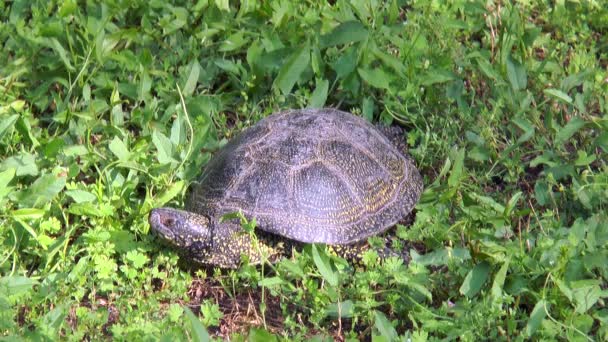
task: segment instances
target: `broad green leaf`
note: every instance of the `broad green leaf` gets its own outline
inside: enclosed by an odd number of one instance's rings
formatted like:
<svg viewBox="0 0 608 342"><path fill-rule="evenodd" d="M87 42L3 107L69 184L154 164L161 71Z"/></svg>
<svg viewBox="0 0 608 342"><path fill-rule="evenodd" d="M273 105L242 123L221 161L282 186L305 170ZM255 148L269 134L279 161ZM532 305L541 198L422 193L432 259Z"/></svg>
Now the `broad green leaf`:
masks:
<svg viewBox="0 0 608 342"><path fill-rule="evenodd" d="M321 36L320 40L321 48L326 48L332 46L339 45L361 41L366 39L368 35L368 32L364 25L361 22L352 20L354 21L348 21L341 24L336 27L329 33L325 35Z"/></svg>
<svg viewBox="0 0 608 342"><path fill-rule="evenodd" d="M505 261L499 270L496 274L492 285L491 291L492 295L494 298L498 298L502 296L504 284L505 282L507 272L509 268L510 260Z"/></svg>
<svg viewBox="0 0 608 342"><path fill-rule="evenodd" d="M88 110L91 113L97 114L105 112L111 108L107 101L100 99L94 99L89 103ZM62 121L67 119L64 117L60 119L62 120Z"/></svg>
<svg viewBox="0 0 608 342"><path fill-rule="evenodd" d="M301 75L309 65L310 59L310 49L308 45L306 45L294 53L281 68L278 75L274 81L274 86L278 88L282 93L286 95L290 93L295 83L299 80Z"/></svg>
<svg viewBox="0 0 608 342"><path fill-rule="evenodd" d="M218 9L228 12L230 11L229 0L214 0L214 2Z"/></svg>
<svg viewBox="0 0 608 342"><path fill-rule="evenodd" d="M582 85L584 81L594 74L594 72L592 69L588 69L575 74L570 75L562 80L560 87L563 91L568 91L575 87Z"/></svg>
<svg viewBox="0 0 608 342"><path fill-rule="evenodd" d="M137 96L139 100L145 100L148 96L152 87L152 80L149 75L146 71L143 71L140 77L139 83L137 89Z"/></svg>
<svg viewBox="0 0 608 342"><path fill-rule="evenodd" d="M173 146L178 146L186 142L187 136L185 124L184 114L179 113L177 119L173 121L171 129L170 140Z"/></svg>
<svg viewBox="0 0 608 342"><path fill-rule="evenodd" d="M517 61L513 59L511 55L509 55L506 61L507 71L507 75L512 88L512 89L516 91L525 89L527 85L527 74L524 65Z"/></svg>
<svg viewBox="0 0 608 342"><path fill-rule="evenodd" d="M595 139L594 144L594 145L599 147L605 152L603 153L608 153L608 131L605 131L602 133Z"/></svg>
<svg viewBox="0 0 608 342"><path fill-rule="evenodd" d="M468 130L465 132L465 136L467 140L477 145L482 146L486 143L484 139L474 132Z"/></svg>
<svg viewBox="0 0 608 342"><path fill-rule="evenodd" d="M573 163L577 166L585 166L589 165L594 162L597 158L596 155L592 154L593 155L588 155L586 151L582 150L578 150L577 153L577 159Z"/></svg>
<svg viewBox="0 0 608 342"><path fill-rule="evenodd" d="M523 193L519 191L513 195L507 204L504 211L504 216L509 217L517 204L520 198L522 197Z"/></svg>
<svg viewBox="0 0 608 342"><path fill-rule="evenodd" d="M268 288L273 287L284 284L286 282L280 277L278 277L274 276L276 277L265 278L259 281L258 282L258 286L266 287Z"/></svg>
<svg viewBox="0 0 608 342"><path fill-rule="evenodd" d="M317 80L317 84L315 89L310 98L309 107L312 108L323 108L327 99L329 84L328 80L323 79L319 79L321 80Z"/></svg>
<svg viewBox="0 0 608 342"><path fill-rule="evenodd" d="M537 331L545 317L546 317L546 313L545 308L548 304L543 298L537 302L532 311L530 317L526 326L526 334L531 337Z"/></svg>
<svg viewBox="0 0 608 342"><path fill-rule="evenodd" d="M427 287L426 287L422 284L417 283L412 281L409 281L406 285L423 295L431 302L433 297L432 298L432 294Z"/></svg>
<svg viewBox="0 0 608 342"><path fill-rule="evenodd" d="M294 10L292 2L284 0L278 1L272 1L270 2L272 9L272 15L271 22L273 22L275 29L283 25L286 20L293 14Z"/></svg>
<svg viewBox="0 0 608 342"><path fill-rule="evenodd" d="M517 112L520 113L528 113L532 104L534 100L534 96L532 92L528 91L524 92L526 93L521 93L523 94L512 99L514 100L519 100L519 107Z"/></svg>
<svg viewBox="0 0 608 342"><path fill-rule="evenodd" d="M87 103L91 102L91 87L87 82L82 88L82 99L83 99L85 103ZM118 87L115 92L118 93ZM115 91L111 92L114 93L114 92ZM111 102L114 103L114 101Z"/></svg>
<svg viewBox="0 0 608 342"><path fill-rule="evenodd" d="M351 46L337 59L335 63L332 64L332 68L336 73L338 78L344 78L350 74L355 71L357 65L358 59L358 50L356 46Z"/></svg>
<svg viewBox="0 0 608 342"><path fill-rule="evenodd" d="M548 166L553 168L559 165L555 160L555 156L553 152L549 151L544 151L546 152L541 155L536 157L528 163L531 167L535 167L539 165L544 164Z"/></svg>
<svg viewBox="0 0 608 342"><path fill-rule="evenodd" d="M66 146L62 151L65 156L69 157L80 156L84 156L88 154L90 154L89 153L88 149L84 146L80 145L73 145L71 146Z"/></svg>
<svg viewBox="0 0 608 342"><path fill-rule="evenodd" d="M183 189L185 184L183 180L180 180L170 185L171 186L158 197L156 198L155 203L156 205L161 206L165 205L168 202L177 196Z"/></svg>
<svg viewBox="0 0 608 342"><path fill-rule="evenodd" d="M354 304L351 300L347 300L343 302L329 304L325 309L326 315L333 318L352 318L354 314Z"/></svg>
<svg viewBox="0 0 608 342"><path fill-rule="evenodd" d="M471 258L470 251L464 248L454 248L446 247L421 255L417 254L414 249L412 255L412 260L421 265L426 266L432 265L434 266L447 265L449 261L454 260L460 262L472 259Z"/></svg>
<svg viewBox="0 0 608 342"><path fill-rule="evenodd" d="M446 88L446 96L449 98L457 101L462 100L462 98L464 91L464 84L462 80L455 80L450 82L449 82Z"/></svg>
<svg viewBox="0 0 608 342"><path fill-rule="evenodd" d="M37 207L45 205L53 199L65 186L66 180L66 176L58 176L51 174L44 174L37 179L30 187L20 191L11 195L20 207Z"/></svg>
<svg viewBox="0 0 608 342"><path fill-rule="evenodd" d="M483 261L478 264L468 273L463 282L460 288L460 293L470 298L476 295L481 289L481 288L486 281L488 277L490 270L490 265L487 261Z"/></svg>
<svg viewBox="0 0 608 342"><path fill-rule="evenodd" d="M115 208L110 205L105 203L95 204L91 202L84 202L82 203L74 203L69 206L68 212L74 215L86 216L97 217L105 217L112 216L115 212Z"/></svg>
<svg viewBox="0 0 608 342"><path fill-rule="evenodd" d="M495 70L493 66L487 60L479 58L478 60L477 58L478 65L481 71L488 77L496 81L498 81L502 83L504 82L499 72Z"/></svg>
<svg viewBox="0 0 608 342"><path fill-rule="evenodd" d="M122 96L125 97L135 100L139 100L144 98L139 98L141 89L140 88L140 82L136 82L124 83L119 82L116 86ZM92 101L86 101L88 103Z"/></svg>
<svg viewBox="0 0 608 342"><path fill-rule="evenodd" d="M465 153L464 149L460 149L455 152L455 158L454 163L452 167L450 175L448 178L448 184L450 187L454 187L458 185L461 179L464 172L464 161Z"/></svg>
<svg viewBox="0 0 608 342"><path fill-rule="evenodd" d="M385 315L381 311L374 311L375 321L374 325L380 334L380 336L384 337L387 341L394 341L398 339L398 335L395 329Z"/></svg>
<svg viewBox="0 0 608 342"><path fill-rule="evenodd" d="M251 330L250 328L247 338L248 342L274 342L279 341L277 337L271 333L263 329L259 328L252 328Z"/></svg>
<svg viewBox="0 0 608 342"><path fill-rule="evenodd" d="M10 102L7 107L0 108L0 113L6 113L7 108L9 108L15 111L19 112L23 111L27 103L23 100L15 100L11 102Z"/></svg>
<svg viewBox="0 0 608 342"><path fill-rule="evenodd" d="M229 73L237 76L241 75L241 72L238 65L232 61L231 60L221 59L216 59L213 63L221 69ZM256 63L258 62L257 60Z"/></svg>
<svg viewBox="0 0 608 342"><path fill-rule="evenodd" d="M583 283L581 287L575 282L571 283L573 300L575 304L575 311L580 314L582 314L586 312L594 306L598 301L602 295L602 291L598 284L593 284L587 285L583 284L587 281L580 281Z"/></svg>
<svg viewBox="0 0 608 342"><path fill-rule="evenodd" d="M588 335L584 337L596 337L597 333L598 332L592 331L596 325L596 315L586 314L582 314L578 315L573 315L572 320L567 323L573 324L570 326L578 330L569 329L566 336L567 336L566 340L571 341L590 341L583 338L584 334ZM604 337L602 340L606 340Z"/></svg>
<svg viewBox="0 0 608 342"><path fill-rule="evenodd" d="M245 45L248 41L248 39L246 39L244 35L244 31L239 31L235 33L226 38L221 44L219 48L219 51L226 52L233 51L238 49Z"/></svg>
<svg viewBox="0 0 608 342"><path fill-rule="evenodd" d="M93 202L97 199L97 196L88 191L78 189L74 189L72 190L68 190L65 192L67 196L71 197L76 203Z"/></svg>
<svg viewBox="0 0 608 342"><path fill-rule="evenodd" d="M362 111L362 115L368 122L372 122L373 121L374 111L374 102L371 98L367 97L363 99L363 101L361 111Z"/></svg>
<svg viewBox="0 0 608 342"><path fill-rule="evenodd" d="M97 34L95 41L96 45L95 53L98 61L103 62L106 58L106 57L110 56L113 50L119 42L119 40L107 35L102 29Z"/></svg>
<svg viewBox="0 0 608 342"><path fill-rule="evenodd" d="M440 180L444 178L448 173L451 169L453 164L452 159L452 158L448 156L448 157L445 158L445 161L441 169L439 174L436 179L435 178L434 184L439 184Z"/></svg>
<svg viewBox="0 0 608 342"><path fill-rule="evenodd" d="M77 5L75 0L66 0L65 2L64 0L60 7L58 13L60 17L64 18L76 12L78 9Z"/></svg>
<svg viewBox="0 0 608 342"><path fill-rule="evenodd" d="M9 187L8 184L14 179L15 175L16 172L14 168L8 168L7 170L0 172L0 200L2 199L13 190L13 187Z"/></svg>
<svg viewBox="0 0 608 342"><path fill-rule="evenodd" d="M491 153L489 149L483 146L474 146L468 153L468 158L480 162L484 162L490 160L491 156Z"/></svg>
<svg viewBox="0 0 608 342"><path fill-rule="evenodd" d="M252 72L257 75L261 73L262 71L264 61L262 56L264 52L262 45L259 40L254 40L248 47L246 56L246 60L248 64L251 68Z"/></svg>
<svg viewBox="0 0 608 342"><path fill-rule="evenodd" d="M47 45L55 51L59 56L59 57L69 71L75 71L75 69L68 58L68 54L64 47L61 44L56 38L50 38L49 42L44 43Z"/></svg>
<svg viewBox="0 0 608 342"><path fill-rule="evenodd" d="M397 0L391 0L388 8L387 9L389 18L388 19L387 23L391 24L391 25L395 24L400 15L401 11L399 3Z"/></svg>
<svg viewBox="0 0 608 342"><path fill-rule="evenodd" d="M312 250L313 260L319 271L323 277L330 285L334 287L338 286L339 280L339 275L337 271L331 261L329 257L322 248L316 244L312 244Z"/></svg>
<svg viewBox="0 0 608 342"><path fill-rule="evenodd" d="M23 220L17 217L12 218L35 239L34 240L38 241L38 235L33 227L29 224Z"/></svg>
<svg viewBox="0 0 608 342"><path fill-rule="evenodd" d="M51 333L51 336L56 336L59 330L67 315L69 304L65 303L57 306L45 314L41 323L46 327L47 331Z"/></svg>
<svg viewBox="0 0 608 342"><path fill-rule="evenodd" d="M577 132L586 125L586 121L579 117L575 116L565 126L558 130L555 139L555 144L560 145L564 143L569 139Z"/></svg>
<svg viewBox="0 0 608 342"><path fill-rule="evenodd" d="M551 198L553 194L549 187L547 183L543 181L540 181L535 184L534 188L534 192L536 200L540 205L545 205L550 202Z"/></svg>
<svg viewBox="0 0 608 342"><path fill-rule="evenodd" d="M499 214L503 214L505 211L505 207L501 204L497 202L492 198L488 196L483 196L476 193L470 193L469 195L475 200L479 203L488 207L492 208L495 212Z"/></svg>
<svg viewBox="0 0 608 342"><path fill-rule="evenodd" d="M581 113L587 113L587 102L584 98L584 95L581 93L576 93L575 96L574 101L574 105L577 110Z"/></svg>
<svg viewBox="0 0 608 342"><path fill-rule="evenodd" d="M118 88L119 87L114 87L112 91L112 93L110 97L110 104L113 105L120 103L120 92ZM90 92L90 89L87 91ZM90 97L90 93L88 96Z"/></svg>
<svg viewBox="0 0 608 342"><path fill-rule="evenodd" d="M553 280L562 294L572 302L573 300L573 294L572 290L568 287L566 283L560 279L555 279Z"/></svg>
<svg viewBox="0 0 608 342"><path fill-rule="evenodd" d="M16 295L29 291L32 287L38 283L37 281L27 277L21 276L8 276L4 277L0 277L0 292L6 294L9 298Z"/></svg>
<svg viewBox="0 0 608 342"><path fill-rule="evenodd" d="M202 342L206 342L210 341L210 337L206 329L202 324L196 315L194 315L190 309L186 306L184 306L184 311L188 320L190 323L190 337L193 341Z"/></svg>
<svg viewBox="0 0 608 342"><path fill-rule="evenodd" d="M390 75L385 72L379 68L373 69L361 68L357 68L358 72L362 79L374 87L382 89L389 89L389 84L391 79Z"/></svg>
<svg viewBox="0 0 608 342"><path fill-rule="evenodd" d="M450 81L458 79L458 77L452 72L447 70L441 69L436 69L429 71L426 75L422 77L422 80L421 84L427 86L440 83L444 83Z"/></svg>
<svg viewBox="0 0 608 342"><path fill-rule="evenodd" d="M523 117L516 117L511 120L515 125L525 132L518 138L517 143L520 144L529 140L534 136L535 132L535 127L527 118Z"/></svg>
<svg viewBox="0 0 608 342"><path fill-rule="evenodd" d="M126 161L130 158L130 153L126 145L121 139L116 136L115 136L113 140L110 142L108 146L111 152L121 161Z"/></svg>
<svg viewBox="0 0 608 342"><path fill-rule="evenodd" d="M173 18L169 20L164 21L162 27L164 35L167 36L172 34L178 30L184 27L188 22L188 17L189 13L187 9L182 7L170 6L165 7L165 9L173 14Z"/></svg>
<svg viewBox="0 0 608 342"><path fill-rule="evenodd" d="M305 277L305 273L302 267L298 263L291 260L292 259L284 258L278 265L282 271L291 276L290 279L301 279Z"/></svg>
<svg viewBox="0 0 608 342"><path fill-rule="evenodd" d="M543 92L546 94L551 96L568 104L572 104L572 98L567 94L560 90L556 89L545 89Z"/></svg>
<svg viewBox="0 0 608 342"><path fill-rule="evenodd" d="M177 162L173 157L174 152L174 148L172 142L163 134L159 130L154 130L152 134L152 141L158 151L157 157L159 162L162 164L168 164L166 163Z"/></svg>
<svg viewBox="0 0 608 342"><path fill-rule="evenodd" d="M17 114L13 114L15 115L12 115L7 118L0 118L0 141L4 135L15 123L19 117L19 115Z"/></svg>
<svg viewBox="0 0 608 342"><path fill-rule="evenodd" d="M122 104L118 104L114 106L113 105L111 112L112 124L115 126L120 127L124 126L125 116L125 114L122 109Z"/></svg>
<svg viewBox="0 0 608 342"><path fill-rule="evenodd" d="M42 147L42 152L44 156L50 159L51 158L55 158L61 151L62 153L66 143L63 139L59 138L57 138L50 141L47 141Z"/></svg>
<svg viewBox="0 0 608 342"><path fill-rule="evenodd" d="M5 171L10 169L14 169L17 177L26 176L35 176L39 173L35 157L34 155L25 152L18 155L13 156L6 159L0 164L0 171Z"/></svg>
<svg viewBox="0 0 608 342"><path fill-rule="evenodd" d="M318 47L313 47L311 50L311 67L315 75L323 75L325 71L324 68L324 60Z"/></svg>
<svg viewBox="0 0 608 342"><path fill-rule="evenodd" d="M257 10L259 3L250 1L244 1L239 3L239 9L238 13L237 18L241 18L245 16L246 14L254 12ZM200 2L203 3L205 2Z"/></svg>
<svg viewBox="0 0 608 342"><path fill-rule="evenodd" d="M193 61L190 65L187 71L188 76L182 88L182 93L184 97L189 97L193 94L199 79L200 71L200 65L197 61Z"/></svg>
<svg viewBox="0 0 608 342"><path fill-rule="evenodd" d="M11 211L11 217L15 218L24 219L38 219L44 216L45 210L34 208L22 208L24 209L19 209Z"/></svg>
<svg viewBox="0 0 608 342"><path fill-rule="evenodd" d="M386 53L375 46L371 52L387 66L394 70L399 77L404 77L407 71L402 61L401 61L394 56Z"/></svg>
<svg viewBox="0 0 608 342"><path fill-rule="evenodd" d="M12 24L14 24L21 19L25 19L26 14L28 11L31 5L29 0L16 0L11 3L10 9L9 22Z"/></svg>

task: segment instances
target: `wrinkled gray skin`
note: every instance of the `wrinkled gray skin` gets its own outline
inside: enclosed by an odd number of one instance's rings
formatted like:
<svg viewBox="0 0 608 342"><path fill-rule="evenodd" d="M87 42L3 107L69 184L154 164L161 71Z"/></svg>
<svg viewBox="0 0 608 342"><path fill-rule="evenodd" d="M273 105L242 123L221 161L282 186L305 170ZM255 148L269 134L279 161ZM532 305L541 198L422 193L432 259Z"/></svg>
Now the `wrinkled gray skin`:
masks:
<svg viewBox="0 0 608 342"><path fill-rule="evenodd" d="M307 109L287 111L269 116L241 133L216 153L204 169L201 177L192 187L185 210L166 208L154 209L149 216L150 226L160 237L177 247L183 255L199 263L233 268L238 266L242 254L247 255L252 263L261 263L263 254L274 260L290 248L292 241L311 243L350 245L386 230L409 213L419 198L423 187L421 176L406 152L402 130L395 127L375 127L360 117L332 109ZM256 219L259 244L254 244L236 221L220 222L222 215L240 211L247 217Z"/></svg>

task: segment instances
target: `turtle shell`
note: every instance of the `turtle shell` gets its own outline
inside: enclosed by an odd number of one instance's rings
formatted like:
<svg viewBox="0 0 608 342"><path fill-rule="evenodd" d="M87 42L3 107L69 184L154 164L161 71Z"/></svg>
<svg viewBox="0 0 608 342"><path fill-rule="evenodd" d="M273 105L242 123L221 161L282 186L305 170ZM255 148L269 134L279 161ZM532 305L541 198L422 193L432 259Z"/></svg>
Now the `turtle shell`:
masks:
<svg viewBox="0 0 608 342"><path fill-rule="evenodd" d="M216 220L225 214L241 210L248 218L255 218L259 229L295 240L309 243L346 244L355 242L386 230L409 213L419 198L423 187L421 176L409 157L394 145L388 137L364 119L348 113L332 109L306 109L286 111L269 116L241 133L219 150L206 166L200 179L193 185L191 194L186 203L189 211L207 215Z"/></svg>

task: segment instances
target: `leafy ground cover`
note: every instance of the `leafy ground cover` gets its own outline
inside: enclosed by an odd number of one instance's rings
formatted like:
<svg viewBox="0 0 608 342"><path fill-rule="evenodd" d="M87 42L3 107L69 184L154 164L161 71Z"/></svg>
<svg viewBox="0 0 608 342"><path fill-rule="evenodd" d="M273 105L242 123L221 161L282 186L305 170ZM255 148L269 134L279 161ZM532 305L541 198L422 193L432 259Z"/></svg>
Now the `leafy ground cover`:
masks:
<svg viewBox="0 0 608 342"><path fill-rule="evenodd" d="M600 340L608 338L608 263L608 166L608 8L599 1L417 1L243 1L109 1L14 1L0 4L0 339L202 339L212 337L261 340L280 339L325 339L430 340L537 339ZM237 132L274 111L311 106L333 106L373 120L407 127L410 151L423 174L426 187L411 226L397 226L394 247L412 248L410 264L394 259L379 261L372 252L365 255L362 268L325 252L324 246L311 246L273 266L245 266L237 270L192 269L180 262L176 252L159 245L149 233L147 214L153 206L181 206L188 187L215 150Z"/></svg>

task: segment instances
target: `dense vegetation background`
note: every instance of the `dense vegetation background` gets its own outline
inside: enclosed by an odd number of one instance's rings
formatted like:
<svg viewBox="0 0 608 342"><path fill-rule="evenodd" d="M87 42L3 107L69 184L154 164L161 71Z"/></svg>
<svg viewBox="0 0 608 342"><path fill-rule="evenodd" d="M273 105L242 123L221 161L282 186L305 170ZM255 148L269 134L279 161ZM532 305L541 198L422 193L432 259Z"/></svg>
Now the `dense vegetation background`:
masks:
<svg viewBox="0 0 608 342"><path fill-rule="evenodd" d="M239 339L304 338L453 339L607 339L608 217L606 213L608 193L608 6L602 1L432 1L375 0L294 2L281 0L216 1L65 1L17 0L0 4L0 340L21 336L30 339L206 339L206 334ZM188 186L214 151L236 133L274 111L311 106L332 106L378 121L407 127L409 149L424 176L426 188L411 227L398 226L395 247L415 246L410 264L394 259L379 261L368 252L360 269L314 245L276 265L227 271L187 269L174 251L159 245L149 233L147 214L151 208L164 205L181 206Z"/></svg>

